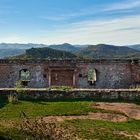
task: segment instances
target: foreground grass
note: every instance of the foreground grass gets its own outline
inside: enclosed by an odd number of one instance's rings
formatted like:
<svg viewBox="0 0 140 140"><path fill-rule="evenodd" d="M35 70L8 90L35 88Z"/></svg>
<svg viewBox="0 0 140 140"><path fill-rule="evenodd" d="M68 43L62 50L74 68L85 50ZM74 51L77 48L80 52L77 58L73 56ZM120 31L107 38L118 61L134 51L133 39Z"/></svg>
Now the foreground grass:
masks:
<svg viewBox="0 0 140 140"><path fill-rule="evenodd" d="M63 126L68 128L71 130L72 129L77 136L83 140L96 140L94 139L103 140L136 140L136 134L137 136L140 132L140 121L136 121L132 120L127 122L116 123L107 121L83 120L72 120L70 121L66 121L62 123ZM15 126L13 127L7 124L8 126L8 127L5 125L0 125L0 139L4 139L9 140L7 139L18 140L24 140L28 138L30 140L33 138L29 136L31 135L30 134L26 134L19 130L15 128Z"/></svg>
<svg viewBox="0 0 140 140"><path fill-rule="evenodd" d="M90 107L90 104L94 103L92 101L88 101L66 102L43 102L39 101L35 102L29 101L19 101L19 103L15 104L10 103L6 104L2 107L1 106L0 113L0 119L19 119L23 117L23 113L29 118L35 117L46 116L59 116L66 115L64 116L73 115L85 115L89 112L111 112L115 113L115 111L106 111L101 109L97 109Z"/></svg>
<svg viewBox="0 0 140 140"><path fill-rule="evenodd" d="M134 140L136 139L135 134L136 136L139 132L140 134L140 121L136 121L132 120L127 122L117 123L105 121L83 120L70 120L72 121L67 121L66 120L65 125L73 126L75 129L76 134L77 134L84 139L91 139L108 140L126 140L130 139ZM125 135L122 135L122 131L123 133Z"/></svg>
<svg viewBox="0 0 140 140"><path fill-rule="evenodd" d="M89 112L101 112L118 113L116 112L112 112L99 109L95 109L90 106L90 105L95 102L91 101L74 101L56 102L34 101L20 101L16 104L12 104L0 99L0 139L4 139L23 140L25 139L29 136L24 134L23 135L22 131L19 131L19 126L25 116L23 116L23 112L29 119L34 119L34 117L39 117L57 115L61 116L62 115L85 115ZM135 135L139 133L140 133L140 121L136 121L132 120L127 122L119 123L110 122L106 121L82 120L70 120L72 121L67 121L63 122L64 127L65 126L71 126L74 131L80 138L85 139L93 139L106 140L110 140L114 139L115 140L136 139ZM121 134L121 132L125 133L127 136Z"/></svg>

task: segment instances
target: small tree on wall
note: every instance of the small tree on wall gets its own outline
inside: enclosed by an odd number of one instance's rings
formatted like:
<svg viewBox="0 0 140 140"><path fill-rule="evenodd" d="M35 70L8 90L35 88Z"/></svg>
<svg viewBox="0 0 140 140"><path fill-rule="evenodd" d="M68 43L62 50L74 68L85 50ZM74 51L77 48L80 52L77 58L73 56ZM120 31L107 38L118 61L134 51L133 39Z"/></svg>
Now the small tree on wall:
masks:
<svg viewBox="0 0 140 140"><path fill-rule="evenodd" d="M15 87L15 91L17 91L13 94L10 94L8 97L9 104L10 103L14 103L12 104L18 103L18 95L21 94L25 94L25 90L23 89L22 82L21 80L17 81L16 80Z"/></svg>
<svg viewBox="0 0 140 140"><path fill-rule="evenodd" d="M17 81L16 81L15 85L16 93L19 94L25 94L27 92L23 89L23 85L21 80Z"/></svg>

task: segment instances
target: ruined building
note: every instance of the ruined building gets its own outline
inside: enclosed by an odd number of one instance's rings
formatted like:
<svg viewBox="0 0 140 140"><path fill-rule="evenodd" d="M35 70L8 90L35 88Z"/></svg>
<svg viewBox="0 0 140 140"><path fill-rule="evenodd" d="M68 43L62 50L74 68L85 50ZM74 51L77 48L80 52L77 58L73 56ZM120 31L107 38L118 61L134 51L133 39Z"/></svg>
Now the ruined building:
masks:
<svg viewBox="0 0 140 140"><path fill-rule="evenodd" d="M0 88L11 88L15 86L16 81L17 81L21 80L24 87L31 88L46 88L50 86L72 86L78 88L113 88L129 88L130 86L140 84L140 60L124 60L126 59L121 60L115 59L117 60L103 60L99 59L93 60L10 60L6 59L4 60L0 60Z"/></svg>

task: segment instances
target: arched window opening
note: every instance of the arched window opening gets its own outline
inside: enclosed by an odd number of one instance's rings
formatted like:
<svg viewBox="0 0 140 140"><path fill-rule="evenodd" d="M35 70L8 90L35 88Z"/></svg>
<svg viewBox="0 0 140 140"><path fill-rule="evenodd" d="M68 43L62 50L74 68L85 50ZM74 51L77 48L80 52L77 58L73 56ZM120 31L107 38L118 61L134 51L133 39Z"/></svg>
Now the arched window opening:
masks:
<svg viewBox="0 0 140 140"><path fill-rule="evenodd" d="M20 72L20 76L19 74L20 80L21 82L24 87L27 87L29 82L30 82L30 71L26 69L22 69Z"/></svg>
<svg viewBox="0 0 140 140"><path fill-rule="evenodd" d="M25 81L30 80L30 71L26 69L22 69L20 72L20 80Z"/></svg>
<svg viewBox="0 0 140 140"><path fill-rule="evenodd" d="M97 80L97 73L96 69L89 69L88 72L88 81L90 85L94 85Z"/></svg>

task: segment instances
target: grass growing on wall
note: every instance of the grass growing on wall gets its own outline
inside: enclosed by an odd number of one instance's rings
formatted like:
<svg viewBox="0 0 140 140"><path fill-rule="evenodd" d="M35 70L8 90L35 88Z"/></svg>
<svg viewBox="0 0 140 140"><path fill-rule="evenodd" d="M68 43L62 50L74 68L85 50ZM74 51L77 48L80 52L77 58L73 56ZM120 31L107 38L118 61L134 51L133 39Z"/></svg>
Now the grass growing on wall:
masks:
<svg viewBox="0 0 140 140"><path fill-rule="evenodd" d="M130 86L130 89L136 89L140 90L140 85L134 85Z"/></svg>
<svg viewBox="0 0 140 140"><path fill-rule="evenodd" d="M75 88L71 87L72 86L51 86L50 85L49 90L56 90L65 91L69 91Z"/></svg>

